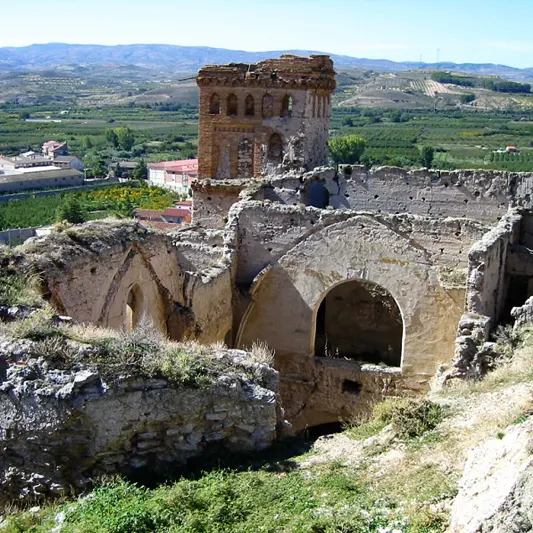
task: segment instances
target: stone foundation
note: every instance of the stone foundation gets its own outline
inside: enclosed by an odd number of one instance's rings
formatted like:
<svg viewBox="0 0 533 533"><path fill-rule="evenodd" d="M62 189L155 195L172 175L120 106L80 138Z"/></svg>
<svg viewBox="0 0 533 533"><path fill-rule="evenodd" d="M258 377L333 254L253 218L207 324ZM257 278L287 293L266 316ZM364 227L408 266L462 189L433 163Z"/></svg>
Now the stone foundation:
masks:
<svg viewBox="0 0 533 533"><path fill-rule="evenodd" d="M97 476L117 474L138 475L144 469L148 477L167 476L178 466L210 449L217 448L237 452L260 450L270 445L277 435L280 407L277 399L279 380L277 372L266 366L251 362L243 351L226 351L218 356L228 359L229 373L220 376L212 387L201 389L175 385L164 377L150 378L132 375L125 375L105 378L92 366L80 365L70 371L58 370L44 360L26 359L23 354L29 350L30 341L12 342L4 340L0 345L0 356L4 362L9 358L0 387L0 478L1 482L0 501L21 499L27 501L85 490Z"/></svg>

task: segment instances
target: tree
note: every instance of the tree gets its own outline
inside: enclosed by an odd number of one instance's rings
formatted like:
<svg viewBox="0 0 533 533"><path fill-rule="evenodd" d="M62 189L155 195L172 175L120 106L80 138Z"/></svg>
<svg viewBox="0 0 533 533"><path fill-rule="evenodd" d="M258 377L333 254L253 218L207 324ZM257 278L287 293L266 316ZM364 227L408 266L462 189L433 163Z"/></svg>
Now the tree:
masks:
<svg viewBox="0 0 533 533"><path fill-rule="evenodd" d="M133 179L140 180L146 180L148 171L147 167L143 159L141 159L137 164L134 170L132 175Z"/></svg>
<svg viewBox="0 0 533 533"><path fill-rule="evenodd" d="M106 130L105 135L105 136L107 143L112 145L115 149L119 147L119 141L118 136L115 130L113 129L109 129L111 130Z"/></svg>
<svg viewBox="0 0 533 533"><path fill-rule="evenodd" d="M69 196L59 207L57 213L57 221L66 221L75 224L79 224L85 222L85 215L78 199L74 196Z"/></svg>
<svg viewBox="0 0 533 533"><path fill-rule="evenodd" d="M121 178L123 174L122 167L121 167L119 162L117 162L114 172L114 176L117 178Z"/></svg>
<svg viewBox="0 0 533 533"><path fill-rule="evenodd" d="M88 176L93 178L102 177L107 174L107 168L104 160L102 156L95 152L90 152L85 156L84 161Z"/></svg>
<svg viewBox="0 0 533 533"><path fill-rule="evenodd" d="M114 130L117 136L118 144L121 149L129 152L134 145L135 143L135 138L133 133L131 129L127 127L122 127Z"/></svg>
<svg viewBox="0 0 533 533"><path fill-rule="evenodd" d="M463 104L467 104L474 101L476 99L476 95L473 93L467 93L469 94L465 94L461 95L460 100L461 103Z"/></svg>
<svg viewBox="0 0 533 533"><path fill-rule="evenodd" d="M91 138L88 136L84 136L82 140L82 144L85 149L90 149L94 146L93 145Z"/></svg>
<svg viewBox="0 0 533 533"><path fill-rule="evenodd" d="M354 127L354 123L352 118L350 117L346 117L342 120L342 124L343 126Z"/></svg>
<svg viewBox="0 0 533 533"><path fill-rule="evenodd" d="M329 146L332 159L337 164L354 164L359 163L365 149L366 144L364 139L355 135L349 135L344 137L338 137L333 139L329 142Z"/></svg>
<svg viewBox="0 0 533 533"><path fill-rule="evenodd" d="M429 146L425 146L421 149L420 162L427 168L431 168L433 162L434 156L435 151L433 147Z"/></svg>

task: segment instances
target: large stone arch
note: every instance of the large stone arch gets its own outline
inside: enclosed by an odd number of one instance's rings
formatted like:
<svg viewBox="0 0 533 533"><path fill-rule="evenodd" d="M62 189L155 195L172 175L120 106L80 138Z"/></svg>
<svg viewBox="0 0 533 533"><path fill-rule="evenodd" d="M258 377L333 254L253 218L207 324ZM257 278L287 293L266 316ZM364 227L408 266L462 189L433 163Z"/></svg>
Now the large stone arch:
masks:
<svg viewBox="0 0 533 533"><path fill-rule="evenodd" d="M311 354L317 357L325 357L340 358L395 367L401 367L405 335L403 315L399 306L393 297L382 287L370 281L355 278L340 282L329 288L323 296L314 310L313 317L312 347Z"/></svg>
<svg viewBox="0 0 533 533"><path fill-rule="evenodd" d="M381 220L370 216L359 215L318 230L294 246L257 277L252 289L252 302L242 319L237 338L237 345L245 348L258 339L268 343L276 352L276 364L283 377L282 398L289 417L299 427L346 417L363 403L370 404L380 394L394 393L399 386L405 391L425 390L437 364L452 360L457 323L463 310L463 302L457 300L457 295L442 288L438 280L436 267L425 249ZM333 362L327 358L313 358L316 312L325 294L338 284L352 279L368 280L382 287L393 297L401 310L404 324L403 355L400 369L392 371L375 369L368 372L354 361ZM362 396L347 397L343 387L347 377L355 382L364 384ZM326 403L325 412L320 411Z"/></svg>

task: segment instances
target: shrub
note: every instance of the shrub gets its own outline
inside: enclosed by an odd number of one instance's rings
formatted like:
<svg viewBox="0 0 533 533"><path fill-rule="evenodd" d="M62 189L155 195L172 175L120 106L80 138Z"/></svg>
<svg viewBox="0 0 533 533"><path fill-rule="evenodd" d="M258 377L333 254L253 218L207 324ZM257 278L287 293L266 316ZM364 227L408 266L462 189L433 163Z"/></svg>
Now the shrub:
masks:
<svg viewBox="0 0 533 533"><path fill-rule="evenodd" d="M418 437L435 428L442 420L444 415L443 408L439 405L425 399L420 400L407 398L389 398L375 405L368 420L355 425L349 429L349 436L357 440L361 440L374 436L391 423L395 432L400 438L413 438Z"/></svg>
<svg viewBox="0 0 533 533"><path fill-rule="evenodd" d="M409 438L418 437L435 428L443 420L443 408L438 404L436 404L426 399L420 400L405 399L393 405L388 413L383 412L382 416L389 417L395 431L400 438Z"/></svg>

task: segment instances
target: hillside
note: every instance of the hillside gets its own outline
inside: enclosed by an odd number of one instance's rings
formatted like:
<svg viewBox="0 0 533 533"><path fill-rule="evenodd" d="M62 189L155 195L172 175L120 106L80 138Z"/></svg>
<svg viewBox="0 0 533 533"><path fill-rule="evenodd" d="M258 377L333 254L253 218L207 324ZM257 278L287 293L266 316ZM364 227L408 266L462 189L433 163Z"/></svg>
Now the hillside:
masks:
<svg viewBox="0 0 533 533"><path fill-rule="evenodd" d="M138 44L110 46L51 43L19 47L0 47L0 71L37 70L69 65L93 66L98 65L133 65L168 72L189 72L198 70L203 65L212 63L216 64L232 62L254 62L288 53L307 55L314 53L328 53L306 50L290 50L251 52L216 48L153 44ZM411 70L415 68L452 70L483 75L494 75L518 81L533 80L533 68L519 69L503 65L466 63L460 64L443 62L439 63L398 62L383 59L356 58L344 55L331 54L337 68L354 68L384 72L397 72Z"/></svg>

